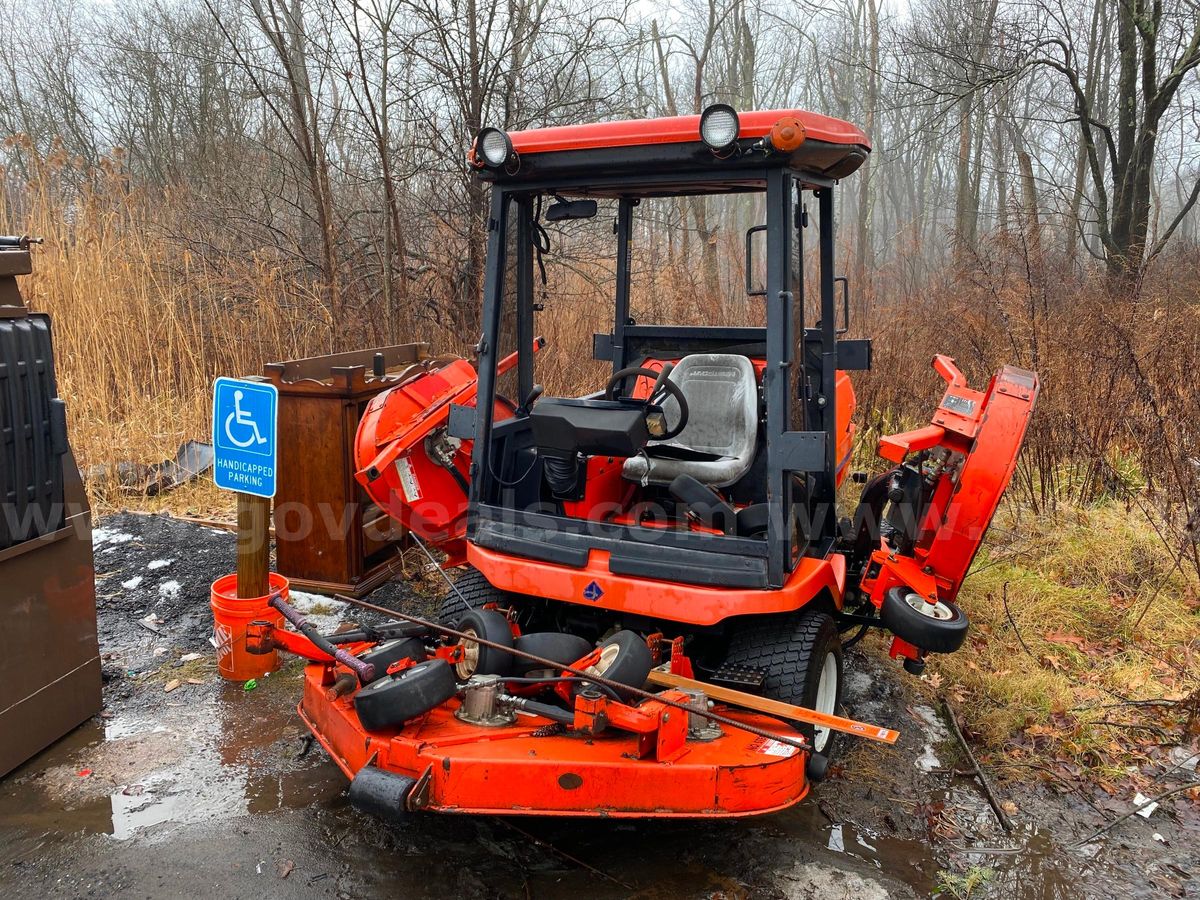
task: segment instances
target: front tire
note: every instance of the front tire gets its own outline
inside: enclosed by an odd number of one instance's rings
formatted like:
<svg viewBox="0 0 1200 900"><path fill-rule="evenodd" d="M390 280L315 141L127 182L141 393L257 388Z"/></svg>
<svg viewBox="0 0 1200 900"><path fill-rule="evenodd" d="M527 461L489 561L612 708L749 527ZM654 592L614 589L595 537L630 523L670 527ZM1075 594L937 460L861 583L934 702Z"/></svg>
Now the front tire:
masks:
<svg viewBox="0 0 1200 900"><path fill-rule="evenodd" d="M765 674L763 693L770 698L833 715L840 713L843 679L843 653L837 624L833 617L825 611L812 610L800 612L782 619L776 616L757 617L740 623L732 635L725 663L762 670ZM805 723L792 723L811 742L814 752L831 759L837 743L837 732Z"/></svg>

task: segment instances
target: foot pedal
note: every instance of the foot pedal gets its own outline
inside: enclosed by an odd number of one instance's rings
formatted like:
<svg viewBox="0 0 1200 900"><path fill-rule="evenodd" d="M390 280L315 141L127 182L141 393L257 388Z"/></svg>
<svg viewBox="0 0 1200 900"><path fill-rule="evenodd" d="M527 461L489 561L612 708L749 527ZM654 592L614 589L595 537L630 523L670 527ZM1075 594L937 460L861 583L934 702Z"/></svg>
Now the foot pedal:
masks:
<svg viewBox="0 0 1200 900"><path fill-rule="evenodd" d="M747 692L760 692L765 682L766 672L760 668L726 664L718 668L709 679L711 683Z"/></svg>

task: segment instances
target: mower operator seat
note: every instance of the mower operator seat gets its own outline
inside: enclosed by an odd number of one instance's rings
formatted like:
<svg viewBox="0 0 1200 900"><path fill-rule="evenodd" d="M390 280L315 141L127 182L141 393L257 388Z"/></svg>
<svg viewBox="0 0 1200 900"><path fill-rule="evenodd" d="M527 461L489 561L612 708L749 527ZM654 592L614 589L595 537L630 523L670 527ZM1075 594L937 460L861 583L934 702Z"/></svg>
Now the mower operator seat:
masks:
<svg viewBox="0 0 1200 900"><path fill-rule="evenodd" d="M729 486L742 477L752 464L757 446L759 405L755 370L749 359L740 355L699 353L683 357L671 373L670 379L685 395L689 411L686 427L678 436L662 441L652 441L638 455L625 460L622 474L626 479L644 484L669 485L678 475L689 475L706 485L717 488ZM679 419L679 403L669 395L662 405L670 428Z"/></svg>

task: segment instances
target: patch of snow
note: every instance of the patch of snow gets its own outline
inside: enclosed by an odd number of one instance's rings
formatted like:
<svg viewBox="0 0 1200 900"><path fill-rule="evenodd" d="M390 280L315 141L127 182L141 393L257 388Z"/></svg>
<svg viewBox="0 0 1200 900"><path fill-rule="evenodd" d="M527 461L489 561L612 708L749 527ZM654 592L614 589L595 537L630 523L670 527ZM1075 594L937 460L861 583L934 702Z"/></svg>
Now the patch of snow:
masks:
<svg viewBox="0 0 1200 900"><path fill-rule="evenodd" d="M172 557L167 559L158 559L150 561L147 565L147 569L153 571L162 568L171 564L174 560Z"/></svg>
<svg viewBox="0 0 1200 900"><path fill-rule="evenodd" d="M1171 748L1168 754L1168 758L1175 768L1195 772L1200 761L1200 752L1181 746Z"/></svg>
<svg viewBox="0 0 1200 900"><path fill-rule="evenodd" d="M134 590L139 587L143 580L143 576L138 575L121 583L121 587L126 590Z"/></svg>
<svg viewBox="0 0 1200 900"><path fill-rule="evenodd" d="M102 552L114 549L116 545L123 544L134 540L134 535L113 529L99 528L94 528L92 532L92 537L93 547L98 549L102 548ZM106 547L101 546L106 544L111 545Z"/></svg>
<svg viewBox="0 0 1200 900"><path fill-rule="evenodd" d="M942 765L934 750L934 745L949 739L949 733L935 710L928 706L918 705L911 710L925 726L924 731L928 740L915 763L922 772L928 772Z"/></svg>
<svg viewBox="0 0 1200 900"><path fill-rule="evenodd" d="M288 602L320 631L331 631L340 625L349 605L343 601L339 601L332 598L300 591L289 591ZM321 611L313 612L314 608Z"/></svg>
<svg viewBox="0 0 1200 900"><path fill-rule="evenodd" d="M792 869L774 876L776 889L788 900L797 900L815 897L854 897L858 900L888 900L890 893L884 884L872 878L843 870L839 867L815 862L796 863Z"/></svg>
<svg viewBox="0 0 1200 900"><path fill-rule="evenodd" d="M182 586L180 582L173 580L168 580L159 585L158 592L165 599L175 599L180 593Z"/></svg>
<svg viewBox="0 0 1200 900"><path fill-rule="evenodd" d="M1139 792L1136 792L1133 803L1136 808L1136 814L1144 818L1148 819L1153 812L1157 809L1158 804Z"/></svg>
<svg viewBox="0 0 1200 900"><path fill-rule="evenodd" d="M134 535L112 529L108 529L101 527L93 528L92 536L94 545L104 543L124 543L134 539Z"/></svg>

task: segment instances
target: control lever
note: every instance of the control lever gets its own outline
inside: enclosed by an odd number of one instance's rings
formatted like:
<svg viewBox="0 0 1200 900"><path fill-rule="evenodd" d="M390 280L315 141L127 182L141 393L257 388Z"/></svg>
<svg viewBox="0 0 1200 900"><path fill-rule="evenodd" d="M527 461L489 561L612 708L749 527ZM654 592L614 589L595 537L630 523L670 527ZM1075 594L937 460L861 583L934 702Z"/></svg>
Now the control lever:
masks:
<svg viewBox="0 0 1200 900"><path fill-rule="evenodd" d="M671 362L666 362L663 366L649 394L649 400L652 401L658 394L669 377L676 365Z"/></svg>
<svg viewBox="0 0 1200 900"><path fill-rule="evenodd" d="M527 415L532 406L544 392L544 386L540 384L534 384L528 395L525 398L517 409L515 414L519 417Z"/></svg>

